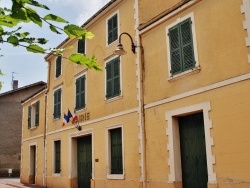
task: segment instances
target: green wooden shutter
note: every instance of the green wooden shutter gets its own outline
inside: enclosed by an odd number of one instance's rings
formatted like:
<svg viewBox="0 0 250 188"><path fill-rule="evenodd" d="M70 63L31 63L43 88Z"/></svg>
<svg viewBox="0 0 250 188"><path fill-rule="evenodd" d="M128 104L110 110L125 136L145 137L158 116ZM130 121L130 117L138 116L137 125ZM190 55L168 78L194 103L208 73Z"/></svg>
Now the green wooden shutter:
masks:
<svg viewBox="0 0 250 188"><path fill-rule="evenodd" d="M110 61L108 64L107 62L106 69L106 97L107 99L112 97L112 84L113 80L112 75L112 64Z"/></svg>
<svg viewBox="0 0 250 188"><path fill-rule="evenodd" d="M59 118L61 115L61 89L59 89L55 91L54 94L54 118Z"/></svg>
<svg viewBox="0 0 250 188"><path fill-rule="evenodd" d="M122 132L121 128L118 128L110 130L111 146L111 174L123 174L123 164L122 147Z"/></svg>
<svg viewBox="0 0 250 188"><path fill-rule="evenodd" d="M76 104L75 108L76 110L83 109L85 106L85 81L86 77L84 76L81 77L76 80Z"/></svg>
<svg viewBox="0 0 250 188"><path fill-rule="evenodd" d="M59 77L61 74L61 66L62 56L58 56L56 60L56 77Z"/></svg>
<svg viewBox="0 0 250 188"><path fill-rule="evenodd" d="M53 113L54 117L55 119L57 116L57 99L58 101L57 96L57 91L55 91L54 94L54 115Z"/></svg>
<svg viewBox="0 0 250 188"><path fill-rule="evenodd" d="M80 39L79 41L78 39L78 53L86 54L85 53L85 40L84 39Z"/></svg>
<svg viewBox="0 0 250 188"><path fill-rule="evenodd" d="M80 109L80 79L77 79L75 85L76 83L76 102L75 109L78 110Z"/></svg>
<svg viewBox="0 0 250 188"><path fill-rule="evenodd" d="M182 48L182 53L183 71L184 71L194 67L195 65L194 55L193 46L192 32L191 25L192 23L190 18L180 23L181 38Z"/></svg>
<svg viewBox="0 0 250 188"><path fill-rule="evenodd" d="M35 118L35 126L38 126L39 124L39 111L40 105L40 101L37 101L36 103L36 107L35 111L36 109Z"/></svg>
<svg viewBox="0 0 250 188"><path fill-rule="evenodd" d="M120 95L120 65L119 58L118 58L114 60L113 63L113 86L114 84L113 88L114 86L113 92L113 96L117 96Z"/></svg>
<svg viewBox="0 0 250 188"><path fill-rule="evenodd" d="M61 141L59 140L54 142L55 144L55 173L60 173L61 171Z"/></svg>
<svg viewBox="0 0 250 188"><path fill-rule="evenodd" d="M182 67L181 64L181 46L180 42L179 25L177 25L169 29L169 33L170 47L171 65L171 74L173 74L173 75L178 73L181 72Z"/></svg>
<svg viewBox="0 0 250 188"><path fill-rule="evenodd" d="M32 128L31 127L31 106L28 106L28 129Z"/></svg>
<svg viewBox="0 0 250 188"><path fill-rule="evenodd" d="M120 95L120 63L119 58L117 58L107 63L106 68L106 97L107 99L110 98Z"/></svg>
<svg viewBox="0 0 250 188"><path fill-rule="evenodd" d="M61 115L61 89L59 89L58 92L58 103L57 107L58 117L62 116Z"/></svg>
<svg viewBox="0 0 250 188"><path fill-rule="evenodd" d="M115 15L111 18L108 21L108 44L112 43L114 41L118 38L118 25L117 14Z"/></svg>
<svg viewBox="0 0 250 188"><path fill-rule="evenodd" d="M85 81L86 77L84 76L83 75L80 79L80 104L81 108L84 108L85 106Z"/></svg>

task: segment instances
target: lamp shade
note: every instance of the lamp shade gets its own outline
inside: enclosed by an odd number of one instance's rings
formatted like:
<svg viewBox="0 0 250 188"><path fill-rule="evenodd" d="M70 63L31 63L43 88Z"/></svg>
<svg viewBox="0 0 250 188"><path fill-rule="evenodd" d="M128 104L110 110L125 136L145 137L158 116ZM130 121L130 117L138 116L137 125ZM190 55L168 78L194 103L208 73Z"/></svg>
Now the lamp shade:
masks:
<svg viewBox="0 0 250 188"><path fill-rule="evenodd" d="M117 46L116 50L113 52L115 55L125 55L127 53L123 48L123 46L120 42Z"/></svg>

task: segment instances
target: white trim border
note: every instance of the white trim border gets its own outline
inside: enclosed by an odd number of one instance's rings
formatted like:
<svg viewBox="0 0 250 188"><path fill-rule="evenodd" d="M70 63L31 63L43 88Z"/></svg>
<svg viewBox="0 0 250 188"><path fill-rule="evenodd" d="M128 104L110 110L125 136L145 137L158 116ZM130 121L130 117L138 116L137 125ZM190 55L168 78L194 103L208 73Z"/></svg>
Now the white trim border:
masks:
<svg viewBox="0 0 250 188"><path fill-rule="evenodd" d="M245 39L246 46L249 47L250 45L250 0L242 0L241 11L241 13L245 15L245 21L243 21L243 27L247 32L247 37ZM248 63L250 63L250 54L248 54Z"/></svg>

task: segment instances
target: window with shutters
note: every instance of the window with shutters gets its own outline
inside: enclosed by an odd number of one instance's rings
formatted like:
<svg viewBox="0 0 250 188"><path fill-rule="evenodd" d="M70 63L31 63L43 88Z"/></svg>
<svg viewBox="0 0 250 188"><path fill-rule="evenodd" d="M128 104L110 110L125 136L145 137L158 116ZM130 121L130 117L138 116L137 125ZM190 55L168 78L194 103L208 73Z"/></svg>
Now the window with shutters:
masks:
<svg viewBox="0 0 250 188"><path fill-rule="evenodd" d="M107 21L107 43L108 45L117 40L118 38L118 13L116 13L110 17Z"/></svg>
<svg viewBox="0 0 250 188"><path fill-rule="evenodd" d="M54 91L54 114L53 112L54 119L59 118L60 118L61 114L61 88L60 88Z"/></svg>
<svg viewBox="0 0 250 188"><path fill-rule="evenodd" d="M55 142L54 140L54 173L60 173L61 171L61 142L60 140L56 140Z"/></svg>
<svg viewBox="0 0 250 188"><path fill-rule="evenodd" d="M171 77L181 74L188 71L196 70L198 66L197 58L198 59L196 44L195 41L195 34L193 18L193 14L192 13L190 17L185 17L185 19L179 19L177 23L171 24L171 26L167 27L167 31L168 57L168 63Z"/></svg>
<svg viewBox="0 0 250 188"><path fill-rule="evenodd" d="M39 124L39 113L40 105L40 101L37 101L29 106L28 107L28 128L30 129L38 126Z"/></svg>
<svg viewBox="0 0 250 188"><path fill-rule="evenodd" d="M85 51L85 39L81 39L79 40L78 41L78 47L77 52L83 54L87 53Z"/></svg>
<svg viewBox="0 0 250 188"><path fill-rule="evenodd" d="M113 59L107 63L106 64L106 99L108 99L119 96L121 94L120 77L120 60L118 56L117 58Z"/></svg>
<svg viewBox="0 0 250 188"><path fill-rule="evenodd" d="M75 102L76 100L75 109L78 110L85 108L85 83L86 77L87 76L83 75L81 76L80 77L76 79L76 84L75 82L76 88L76 93L75 98L76 96Z"/></svg>
<svg viewBox="0 0 250 188"><path fill-rule="evenodd" d="M58 55L56 59L55 74L56 79L57 78L61 75L62 69L62 56L60 55L59 56Z"/></svg>
<svg viewBox="0 0 250 188"><path fill-rule="evenodd" d="M108 178L113 179L122 179L124 178L124 174L123 149L122 129L122 127L118 126L117 126L108 129L108 140L109 138L108 145L109 156L108 163L109 171Z"/></svg>

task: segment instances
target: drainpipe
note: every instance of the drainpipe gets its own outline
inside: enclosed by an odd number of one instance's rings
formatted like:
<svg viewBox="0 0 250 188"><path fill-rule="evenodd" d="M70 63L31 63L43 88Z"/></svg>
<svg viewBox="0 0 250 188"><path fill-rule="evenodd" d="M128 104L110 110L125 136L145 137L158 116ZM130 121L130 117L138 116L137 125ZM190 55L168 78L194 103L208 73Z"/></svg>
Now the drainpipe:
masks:
<svg viewBox="0 0 250 188"><path fill-rule="evenodd" d="M47 83L47 87L45 93L45 105L44 112L45 118L44 116L45 121L44 128L44 145L43 162L43 186L46 188L47 186L47 180L46 175L47 177L46 171L47 167L46 160L47 146L46 148L47 144L46 136L47 130L47 116L48 98L47 100L48 96L50 76L50 73L51 65L49 61L47 61L48 65L48 71L47 76L48 74Z"/></svg>
<svg viewBox="0 0 250 188"><path fill-rule="evenodd" d="M138 82L137 80L138 86L138 90L139 110L139 117L140 137L141 157L140 162L141 160L141 179L143 188L147 188L147 183L146 156L146 139L145 122L145 118L144 99L144 51L142 46L141 45L141 39L139 35L139 30L137 29L139 25L139 4L138 0L135 0L134 4L135 14L135 21L136 41L137 41L139 45L137 45L138 49L137 58L137 68Z"/></svg>
<svg viewBox="0 0 250 188"><path fill-rule="evenodd" d="M145 117L144 98L144 71L145 73L144 66L144 51L142 47L141 46L140 54L141 54L140 58L139 69L139 75L140 79L139 90L139 99L140 116L139 114L140 118L141 126L140 124L141 140L142 153L141 156L142 165L143 183L143 188L146 188L147 186L147 172L146 167L147 163L146 152L146 138L145 121Z"/></svg>

